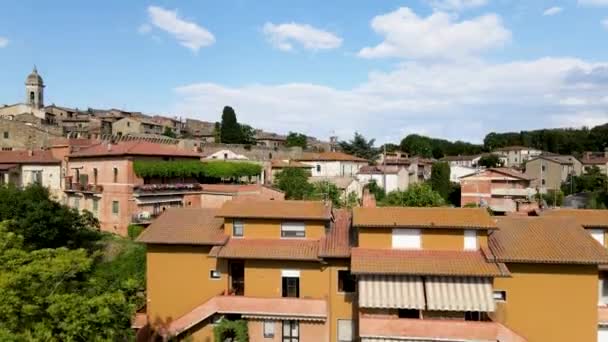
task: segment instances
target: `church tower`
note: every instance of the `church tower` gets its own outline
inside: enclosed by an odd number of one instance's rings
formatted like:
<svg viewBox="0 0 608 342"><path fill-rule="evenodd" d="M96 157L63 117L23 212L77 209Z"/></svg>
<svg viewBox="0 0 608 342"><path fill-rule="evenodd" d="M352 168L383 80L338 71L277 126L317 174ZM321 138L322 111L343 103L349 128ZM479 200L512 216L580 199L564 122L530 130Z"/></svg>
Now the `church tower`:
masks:
<svg viewBox="0 0 608 342"><path fill-rule="evenodd" d="M28 75L25 83L26 89L26 99L25 103L32 107L37 109L41 109L44 105L43 97L44 90L44 86L42 77L38 73L36 67L34 67L33 71Z"/></svg>

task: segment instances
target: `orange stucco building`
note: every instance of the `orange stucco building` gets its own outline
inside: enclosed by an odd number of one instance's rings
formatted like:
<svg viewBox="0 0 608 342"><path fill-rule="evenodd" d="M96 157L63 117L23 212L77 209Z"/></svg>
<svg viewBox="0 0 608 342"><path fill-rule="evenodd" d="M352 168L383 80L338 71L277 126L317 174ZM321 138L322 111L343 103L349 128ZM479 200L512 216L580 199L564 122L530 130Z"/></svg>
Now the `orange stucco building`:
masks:
<svg viewBox="0 0 608 342"><path fill-rule="evenodd" d="M195 341L213 342L213 328L220 319L245 319L250 341L329 341L333 342L360 341L498 341L502 342L597 341L598 264L608 263L608 254L576 221L541 217L492 218L485 209L437 208L355 208L352 212L333 209L324 202L235 199L213 209L180 208L168 210L149 226L137 240L147 244L147 308L137 319L141 340L191 339Z"/></svg>

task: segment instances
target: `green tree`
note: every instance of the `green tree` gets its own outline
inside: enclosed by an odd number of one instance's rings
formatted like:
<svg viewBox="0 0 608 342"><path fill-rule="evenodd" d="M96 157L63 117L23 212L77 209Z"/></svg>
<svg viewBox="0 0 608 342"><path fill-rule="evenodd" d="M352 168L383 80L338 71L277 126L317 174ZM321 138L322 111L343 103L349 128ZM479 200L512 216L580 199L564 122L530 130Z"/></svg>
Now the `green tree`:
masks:
<svg viewBox="0 0 608 342"><path fill-rule="evenodd" d="M460 183L456 183L452 182L450 185L450 191L448 197L448 202L455 207L460 207L461 205L461 188Z"/></svg>
<svg viewBox="0 0 608 342"><path fill-rule="evenodd" d="M221 142L228 144L236 144L241 143L242 139L242 134L241 127L237 120L236 114L233 108L229 106L225 106L223 110L221 123L220 130Z"/></svg>
<svg viewBox="0 0 608 342"><path fill-rule="evenodd" d="M436 207L445 205L445 202L441 195L433 190L428 184L421 183L411 184L407 190L403 191L395 191L391 192L386 196L385 200L379 203L380 205L387 206L418 207Z"/></svg>
<svg viewBox="0 0 608 342"><path fill-rule="evenodd" d="M163 135L172 138L176 138L177 136L174 132L170 127L164 127L164 130Z"/></svg>
<svg viewBox="0 0 608 342"><path fill-rule="evenodd" d="M378 185L375 179L373 179L366 185L369 190L371 194L373 194L377 202L382 202L386 196L386 194L384 188Z"/></svg>
<svg viewBox="0 0 608 342"><path fill-rule="evenodd" d="M426 137L415 134L412 134L405 137L401 142L400 146L401 150L408 153L409 155L423 157L427 158L432 157L433 152L433 148L430 139Z"/></svg>
<svg viewBox="0 0 608 342"><path fill-rule="evenodd" d="M380 153L378 149L373 146L376 139L366 140L364 136L357 132L355 132L354 138L349 141L340 141L338 144L342 151L349 154L353 155L357 157L365 159L371 162L375 161L378 157Z"/></svg>
<svg viewBox="0 0 608 342"><path fill-rule="evenodd" d="M482 167L489 168L499 167L503 165L498 155L494 154L486 154L479 158L478 165Z"/></svg>
<svg viewBox="0 0 608 342"><path fill-rule="evenodd" d="M313 193L313 186L307 181L310 175L307 171L300 168L286 168L275 176L275 186L284 192L285 192L285 199L291 199L300 200L308 198Z"/></svg>
<svg viewBox="0 0 608 342"><path fill-rule="evenodd" d="M563 202L564 197L564 193L560 190L548 190L547 193L543 194L542 197L548 206L557 207L561 206Z"/></svg>
<svg viewBox="0 0 608 342"><path fill-rule="evenodd" d="M214 137L214 142L217 143L221 143L221 123L219 122L215 122L214 127L213 133Z"/></svg>
<svg viewBox="0 0 608 342"><path fill-rule="evenodd" d="M432 166L430 182L431 188L442 196L446 201L450 193L450 168L447 162L435 162Z"/></svg>
<svg viewBox="0 0 608 342"><path fill-rule="evenodd" d="M573 193L588 192L604 191L608 190L608 176L601 171L597 166L595 166L579 176L571 176L563 183L561 188L563 192L569 194Z"/></svg>
<svg viewBox="0 0 608 342"><path fill-rule="evenodd" d="M303 134L294 132L289 132L289 133L286 138L286 143L284 144L288 147L301 147L302 149L306 149L307 147L307 136Z"/></svg>
<svg viewBox="0 0 608 342"><path fill-rule="evenodd" d="M256 144L255 134L255 130L249 125L244 124L240 126L241 128L241 137L239 143L243 144L254 145Z"/></svg>
<svg viewBox="0 0 608 342"><path fill-rule="evenodd" d="M331 201L334 206L338 207L342 207L341 192L336 185L326 180L323 181L312 183L312 191L302 199L315 200L322 200Z"/></svg>

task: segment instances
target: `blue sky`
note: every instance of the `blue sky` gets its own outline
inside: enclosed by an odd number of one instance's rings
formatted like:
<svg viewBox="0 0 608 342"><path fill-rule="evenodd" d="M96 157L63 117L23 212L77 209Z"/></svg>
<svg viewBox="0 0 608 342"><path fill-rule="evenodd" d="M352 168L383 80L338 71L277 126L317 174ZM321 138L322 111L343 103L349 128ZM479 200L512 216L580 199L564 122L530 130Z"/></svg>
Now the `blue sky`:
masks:
<svg viewBox="0 0 608 342"><path fill-rule="evenodd" d="M112 1L97 2L57 1L2 1L0 11L0 103L14 103L23 100L23 81L35 63L46 82L46 102L82 108L116 107L140 111L193 117L213 121L218 119L223 105L233 105L240 120L260 128L283 133L293 130L326 138L333 133L347 139L355 130L381 141L397 141L410 132L479 142L487 132L553 127L592 125L608 121L608 0L532 1L500 0L338 1Z"/></svg>

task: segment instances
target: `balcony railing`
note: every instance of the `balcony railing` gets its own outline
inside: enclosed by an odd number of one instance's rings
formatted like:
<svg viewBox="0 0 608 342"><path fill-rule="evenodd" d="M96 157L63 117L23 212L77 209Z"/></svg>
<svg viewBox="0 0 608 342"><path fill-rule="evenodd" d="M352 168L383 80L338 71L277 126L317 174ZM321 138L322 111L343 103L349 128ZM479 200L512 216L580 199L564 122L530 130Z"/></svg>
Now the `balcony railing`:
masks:
<svg viewBox="0 0 608 342"><path fill-rule="evenodd" d="M95 184L90 184L76 183L68 182L68 180L66 180L64 188L64 191L69 192L79 192L96 194L104 192L103 191L103 186Z"/></svg>
<svg viewBox="0 0 608 342"><path fill-rule="evenodd" d="M180 192L197 191L202 190L202 186L196 182L192 184L147 184L135 186L134 190L139 193L155 193Z"/></svg>

